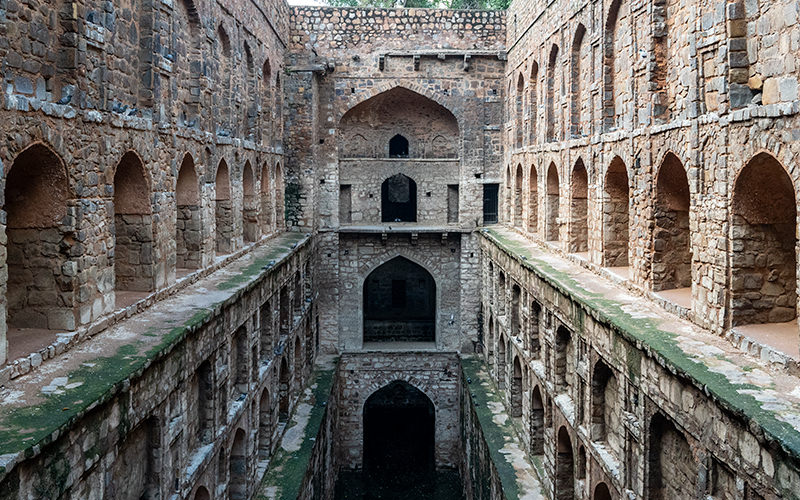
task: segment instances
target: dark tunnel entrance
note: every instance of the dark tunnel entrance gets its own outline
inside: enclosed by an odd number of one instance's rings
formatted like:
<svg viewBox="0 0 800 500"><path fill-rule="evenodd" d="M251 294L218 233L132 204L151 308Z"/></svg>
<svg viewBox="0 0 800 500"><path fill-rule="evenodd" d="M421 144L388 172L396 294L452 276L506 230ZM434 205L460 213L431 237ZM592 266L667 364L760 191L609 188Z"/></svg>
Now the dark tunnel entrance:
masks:
<svg viewBox="0 0 800 500"><path fill-rule="evenodd" d="M376 268L366 279L363 286L364 308L364 342L387 341L404 341L431 342L435 341L435 320L436 286L432 275L422 267L404 257L396 257Z"/></svg>
<svg viewBox="0 0 800 500"><path fill-rule="evenodd" d="M432 480L434 469L435 411L433 403L424 393L403 381L395 381L371 395L365 404L363 420L364 428L364 469L367 481L374 486L370 490L375 491L379 488L389 488L395 491L401 491Z"/></svg>

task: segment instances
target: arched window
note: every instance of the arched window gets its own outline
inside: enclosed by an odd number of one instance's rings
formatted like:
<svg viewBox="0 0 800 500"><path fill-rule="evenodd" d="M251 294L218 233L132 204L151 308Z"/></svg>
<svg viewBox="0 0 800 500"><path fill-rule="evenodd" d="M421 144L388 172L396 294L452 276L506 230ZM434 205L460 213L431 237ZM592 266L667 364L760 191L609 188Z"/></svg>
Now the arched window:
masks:
<svg viewBox="0 0 800 500"><path fill-rule="evenodd" d="M389 157L394 158L405 158L409 157L409 142L403 135L397 134L390 139L389 144Z"/></svg>
<svg viewBox="0 0 800 500"><path fill-rule="evenodd" d="M732 300L731 308L733 325L775 323L792 321L796 316L797 295L796 272L796 250L797 244L796 227L797 209L793 181L784 168L772 155L761 153L750 160L735 180L732 204L732 224L731 231L734 251L731 255L732 280L731 284ZM796 327L791 339L794 346L792 354L797 355Z"/></svg>
<svg viewBox="0 0 800 500"><path fill-rule="evenodd" d="M416 222L417 218L417 186L414 180L402 174L399 173L383 181L381 188L381 206L382 222Z"/></svg>
<svg viewBox="0 0 800 500"><path fill-rule="evenodd" d="M558 56L559 48L556 44L552 45L548 62L546 86L547 93L546 98L546 110L547 114L546 119L546 131L547 141L556 141L556 123L556 72L558 60Z"/></svg>
<svg viewBox="0 0 800 500"><path fill-rule="evenodd" d="M622 444L619 437L618 430L621 423L619 419L619 412L618 383L613 371L602 361L598 361L595 365L592 375L591 384L591 437L594 441L605 443L612 454L619 457L622 450Z"/></svg>
<svg viewBox="0 0 800 500"><path fill-rule="evenodd" d="M253 242L257 240L259 236L259 206L257 198L255 195L255 182L253 170L249 161L246 161L243 171L242 186L243 184L243 233L244 241L249 242Z"/></svg>
<svg viewBox="0 0 800 500"><path fill-rule="evenodd" d="M435 342L436 286L432 275L422 267L403 257L396 257L373 270L365 280L363 287L363 333L365 342L378 341L418 341Z"/></svg>
<svg viewBox="0 0 800 500"><path fill-rule="evenodd" d="M575 164L572 172L570 214L570 246L569 251L575 253L587 252L588 248L588 175L582 159L578 159Z"/></svg>
<svg viewBox="0 0 800 500"><path fill-rule="evenodd" d="M690 230L689 218L690 204L690 194L687 176L683 164L674 154L668 153L657 173L654 209L653 260L652 270L653 290L658 291L672 289L687 289L689 302L690 300L692 277L691 273Z"/></svg>
<svg viewBox="0 0 800 500"><path fill-rule="evenodd" d="M547 178L546 216L545 241L559 241L559 232L560 226L558 222L560 205L560 186L558 170L555 163L551 163L548 169Z"/></svg>
<svg viewBox="0 0 800 500"><path fill-rule="evenodd" d="M218 165L215 180L215 211L216 233L216 252L222 254L230 253L233 249L232 241L233 239L233 220L229 173L227 164L223 158Z"/></svg>
<svg viewBox="0 0 800 500"><path fill-rule="evenodd" d="M626 267L630 264L628 258L629 238L629 182L626 167L622 159L617 156L612 161L605 176L603 217L604 267Z"/></svg>
<svg viewBox="0 0 800 500"><path fill-rule="evenodd" d="M176 185L176 203L177 207L176 226L176 269L198 269L201 265L201 251L202 233L201 212L198 180L192 156L187 153L184 157L179 170Z"/></svg>

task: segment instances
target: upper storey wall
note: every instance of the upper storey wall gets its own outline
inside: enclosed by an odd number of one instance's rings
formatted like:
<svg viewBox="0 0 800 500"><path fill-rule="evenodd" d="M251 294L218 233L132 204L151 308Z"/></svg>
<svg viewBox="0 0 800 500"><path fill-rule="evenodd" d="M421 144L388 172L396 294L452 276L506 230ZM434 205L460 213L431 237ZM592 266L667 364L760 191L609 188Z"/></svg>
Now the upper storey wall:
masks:
<svg viewBox="0 0 800 500"><path fill-rule="evenodd" d="M297 53L308 51L313 47L321 57L333 55L342 50L358 49L362 54L376 49L389 50L396 49L411 50L442 49L503 51L505 46L505 11L479 11L432 9L394 9L294 7L291 14L292 32L290 51Z"/></svg>
<svg viewBox="0 0 800 500"><path fill-rule="evenodd" d="M0 55L3 62L5 86L2 99L5 109L34 110L41 108L51 116L74 116L77 110L113 112L128 118L140 117L158 122L162 129L169 126L214 132L226 137L239 137L253 141L271 143L273 133L261 131L278 118L267 113L275 105L265 99L274 93L288 37L288 7L284 1L231 0L219 3L208 0L120 0L113 2L86 0L71 3L58 0L50 5L10 2L4 9ZM66 108L54 108L53 103L70 106ZM279 136L280 128L275 127L274 134Z"/></svg>

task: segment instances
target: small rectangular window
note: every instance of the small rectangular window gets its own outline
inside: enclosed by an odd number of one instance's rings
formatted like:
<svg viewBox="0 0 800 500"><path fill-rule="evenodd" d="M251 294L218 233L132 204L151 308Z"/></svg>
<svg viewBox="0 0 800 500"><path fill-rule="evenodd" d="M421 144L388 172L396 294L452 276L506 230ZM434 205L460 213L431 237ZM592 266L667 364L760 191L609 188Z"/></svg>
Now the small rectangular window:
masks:
<svg viewBox="0 0 800 500"><path fill-rule="evenodd" d="M339 212L339 220L340 224L345 223L352 223L352 192L351 185L340 185Z"/></svg>
<svg viewBox="0 0 800 500"><path fill-rule="evenodd" d="M498 198L499 184L483 184L483 224L494 224L498 222Z"/></svg>
<svg viewBox="0 0 800 500"><path fill-rule="evenodd" d="M459 218L459 184L447 185L447 223L457 223Z"/></svg>
<svg viewBox="0 0 800 500"><path fill-rule="evenodd" d="M392 280L392 308L402 308L406 307L406 280Z"/></svg>

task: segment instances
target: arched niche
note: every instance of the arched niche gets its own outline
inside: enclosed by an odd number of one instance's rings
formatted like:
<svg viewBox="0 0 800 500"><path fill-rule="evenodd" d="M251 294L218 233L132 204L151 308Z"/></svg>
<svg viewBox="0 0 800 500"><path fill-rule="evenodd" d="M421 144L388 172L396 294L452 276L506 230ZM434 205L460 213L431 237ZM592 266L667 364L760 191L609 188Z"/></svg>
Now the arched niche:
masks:
<svg viewBox="0 0 800 500"><path fill-rule="evenodd" d="M356 105L345 113L339 123L337 130L337 143L340 158L354 158L363 157L370 152L386 157L391 156L390 140L398 135L407 140L409 144L406 156L410 158L457 158L459 154L459 128L457 119L448 109L427 97L403 87L395 87L370 98ZM357 136L364 137L367 146L360 142L351 140ZM426 151L419 147L420 144L432 144Z"/></svg>
<svg viewBox="0 0 800 500"><path fill-rule="evenodd" d="M365 342L380 341L406 341L435 342L436 319L436 284L432 275L421 266L403 257L395 258L379 266L368 275L363 284L363 337Z"/></svg>

